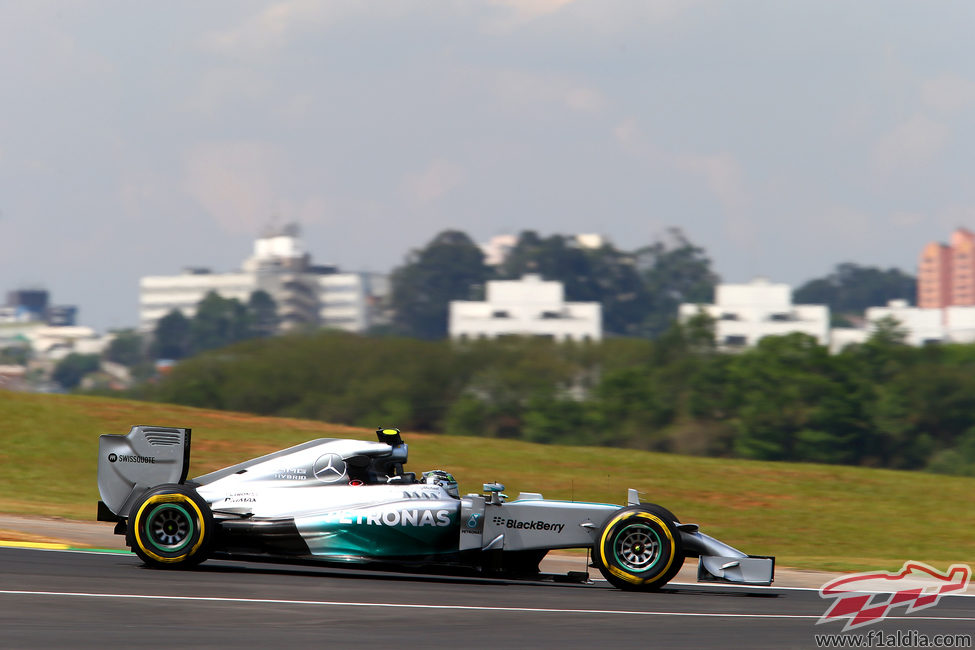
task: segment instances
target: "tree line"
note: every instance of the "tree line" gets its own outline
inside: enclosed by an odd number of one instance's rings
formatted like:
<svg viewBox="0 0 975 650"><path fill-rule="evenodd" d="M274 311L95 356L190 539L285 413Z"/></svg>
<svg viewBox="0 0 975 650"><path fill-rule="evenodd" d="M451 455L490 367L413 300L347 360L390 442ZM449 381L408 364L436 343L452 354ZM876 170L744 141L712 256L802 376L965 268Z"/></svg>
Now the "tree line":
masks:
<svg viewBox="0 0 975 650"><path fill-rule="evenodd" d="M380 338L325 332L248 341L186 360L142 396L179 404L321 420L364 426L392 425L447 434L511 438L536 442L629 447L691 454L787 461L806 461L975 474L975 345L951 345L917 348L904 345L904 332L893 322L886 323L867 341L834 355L803 333L762 339L755 348L732 354L715 349L712 322L702 316L683 325L675 324L655 340L622 338L582 344L518 337L460 343L392 337Z"/></svg>
<svg viewBox="0 0 975 650"><path fill-rule="evenodd" d="M463 232L450 230L439 233L426 247L410 252L402 265L393 271L391 285L392 333L428 340L442 339L447 335L449 304L451 300L482 300L487 280L517 279L530 272L563 284L566 301L599 302L602 308L604 332L609 336L656 338L666 331L676 317L680 303L713 303L715 285L720 281L705 250L689 240L679 228L670 228L662 239L633 250L622 250L607 242L596 248L581 246L575 236L560 235L542 236L533 231L523 231L501 264L495 267L488 266L479 247ZM794 291L795 303L828 304L836 326L849 325L870 306L884 306L891 299L914 300L916 279L897 269L881 269L842 262L826 277L809 280Z"/></svg>
<svg viewBox="0 0 975 650"><path fill-rule="evenodd" d="M483 300L486 281L516 279L531 273L562 283L566 301L597 302L602 306L604 332L609 335L653 337L666 330L682 302L710 302L718 279L704 250L688 240L680 229L672 228L664 239L632 251L621 250L607 242L594 249L580 245L575 236L555 235L544 237L533 231L522 232L502 263L496 267L488 266L479 247L463 232L448 230L439 234L423 249L412 251L401 266L394 270L391 280L392 333L427 340L440 339L446 337L450 300Z"/></svg>

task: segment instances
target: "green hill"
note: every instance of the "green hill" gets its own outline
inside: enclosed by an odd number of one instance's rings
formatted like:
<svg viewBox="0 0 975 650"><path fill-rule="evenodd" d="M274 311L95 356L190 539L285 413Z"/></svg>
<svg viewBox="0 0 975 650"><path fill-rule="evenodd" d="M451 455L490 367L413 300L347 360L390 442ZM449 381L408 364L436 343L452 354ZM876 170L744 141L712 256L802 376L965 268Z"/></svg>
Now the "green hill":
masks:
<svg viewBox="0 0 975 650"><path fill-rule="evenodd" d="M975 479L920 473L836 466L699 458L620 449L562 446L405 432L413 472L442 467L459 477L462 492L477 492L482 482L501 481L513 497L520 490L542 492L546 497L621 503L629 486L642 491L644 499L665 505L683 520L699 523L703 531L750 553L775 555L781 565L820 569L897 569L906 560L924 560L939 567L975 558L975 534L972 530ZM125 433L132 424L187 426L194 430L190 477L280 448L318 437L373 438L373 431L304 420L273 418L160 404L90 397L25 394L0 391L0 512L29 513L93 520L98 497L95 472L98 434Z"/></svg>

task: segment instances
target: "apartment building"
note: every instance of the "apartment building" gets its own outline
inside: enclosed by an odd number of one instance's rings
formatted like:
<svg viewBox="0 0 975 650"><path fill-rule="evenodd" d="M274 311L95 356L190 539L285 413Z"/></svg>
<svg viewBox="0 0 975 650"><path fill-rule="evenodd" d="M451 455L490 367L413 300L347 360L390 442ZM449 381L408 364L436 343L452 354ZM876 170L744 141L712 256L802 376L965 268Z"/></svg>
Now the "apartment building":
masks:
<svg viewBox="0 0 975 650"><path fill-rule="evenodd" d="M827 305L793 305L792 300L792 290L787 284L773 283L764 278L757 278L746 284L719 284L715 289L715 304L682 304L679 308L679 317L683 322L702 311L715 320L715 336L717 344L722 348L731 349L754 346L762 337L800 332L813 336L820 344L827 345L830 339L830 311Z"/></svg>
<svg viewBox="0 0 975 650"><path fill-rule="evenodd" d="M180 275L164 276L147 276L140 279L139 329L143 331L153 331L157 321L175 309L191 318L199 302L212 290L222 297L247 303L253 293L259 290L267 292L275 301L281 332L308 327L328 327L361 333L386 318L382 307L388 294L388 281L384 275L367 272L340 272L335 267L312 264L310 255L304 251L297 226L289 225L283 228L270 230L255 241L252 255L243 262L239 271L217 274L206 268L186 268Z"/></svg>
<svg viewBox="0 0 975 650"><path fill-rule="evenodd" d="M949 245L937 242L928 243L922 250L919 260L917 303L918 307L924 309L942 309L952 306L975 306L975 234L964 228L958 228L952 234Z"/></svg>
<svg viewBox="0 0 975 650"><path fill-rule="evenodd" d="M562 282L543 280L538 274L527 274L519 280L489 281L486 288L486 299L482 301L450 301L448 335L455 339L494 338L507 335L549 337L557 340L596 341L601 340L602 330L601 305L597 302L565 302Z"/></svg>

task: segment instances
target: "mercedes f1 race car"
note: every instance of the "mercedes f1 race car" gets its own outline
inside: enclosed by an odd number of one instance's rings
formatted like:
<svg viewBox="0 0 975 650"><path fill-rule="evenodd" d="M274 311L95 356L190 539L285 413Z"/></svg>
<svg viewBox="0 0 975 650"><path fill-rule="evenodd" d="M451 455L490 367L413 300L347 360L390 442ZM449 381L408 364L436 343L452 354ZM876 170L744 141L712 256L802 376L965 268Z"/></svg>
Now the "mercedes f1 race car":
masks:
<svg viewBox="0 0 975 650"><path fill-rule="evenodd" d="M549 550L579 548L591 550L591 562L614 587L631 590L656 590L672 579L688 557L699 557L698 581L769 585L774 578L774 557L748 555L700 532L696 524L683 523L662 506L640 502L636 490L628 490L626 506L545 499L538 493L523 493L508 501L501 484L485 484L483 493L460 496L455 478L440 469L417 475L404 471L409 448L397 429L378 429L378 442L344 439L318 439L187 480L191 429L135 425L127 435L101 435L98 447L98 520L116 522L115 533L125 534L127 544L149 568L182 568L194 566L208 558L357 564L368 567L431 571L458 570L508 577L539 578L539 563Z"/></svg>

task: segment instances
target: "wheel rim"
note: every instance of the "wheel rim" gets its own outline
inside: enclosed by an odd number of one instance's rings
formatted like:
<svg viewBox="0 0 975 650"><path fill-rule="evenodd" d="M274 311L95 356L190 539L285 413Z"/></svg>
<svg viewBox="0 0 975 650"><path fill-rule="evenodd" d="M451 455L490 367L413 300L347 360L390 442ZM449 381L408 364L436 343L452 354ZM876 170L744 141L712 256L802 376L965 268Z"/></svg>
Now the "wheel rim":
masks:
<svg viewBox="0 0 975 650"><path fill-rule="evenodd" d="M614 546L614 551L617 562L628 570L635 572L642 572L651 569L660 558L660 549L661 545L659 535L651 527L641 524L632 524L622 529L615 537Z"/></svg>
<svg viewBox="0 0 975 650"><path fill-rule="evenodd" d="M162 551L169 552L179 551L189 543L194 531L193 519L182 506L174 504L163 504L153 510L146 522L146 535L153 546Z"/></svg>

